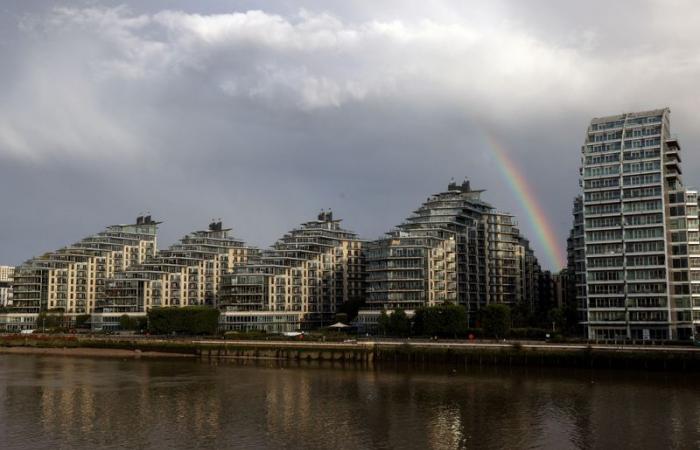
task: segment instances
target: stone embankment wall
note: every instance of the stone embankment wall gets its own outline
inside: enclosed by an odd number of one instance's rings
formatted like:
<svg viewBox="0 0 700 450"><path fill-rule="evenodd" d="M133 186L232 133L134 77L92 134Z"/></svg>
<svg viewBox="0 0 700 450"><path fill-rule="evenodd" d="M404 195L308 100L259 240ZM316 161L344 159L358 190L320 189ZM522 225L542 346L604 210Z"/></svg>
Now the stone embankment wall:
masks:
<svg viewBox="0 0 700 450"><path fill-rule="evenodd" d="M419 344L386 345L380 344L347 346L343 345L335 346L329 345L317 346L312 343L292 346L281 343L276 345L251 343L236 343L200 348L196 352L200 358L215 359L271 359L297 361L323 361L374 366L400 365L416 367L442 366L463 367L486 366L536 366L590 368L614 368L668 370L700 370L700 351L691 348L685 349L642 349L618 347L586 346L549 348L545 345L530 347L517 344L500 346L441 346L437 345L423 346Z"/></svg>
<svg viewBox="0 0 700 450"><path fill-rule="evenodd" d="M102 349L106 354L115 349L132 351L136 357L147 352L164 356L187 356L209 360L272 360L306 362L328 362L365 367L382 367L400 365L404 367L428 368L433 367L528 366L589 368L599 369L610 368L655 370L700 371L700 348L686 347L645 347L592 345L508 344L482 344L407 342L378 342L334 343L287 341L241 341L112 337L107 338L62 336L41 336L21 337L14 334L0 337L0 351L11 348L16 353L20 348L35 349L61 349L56 354L69 355L71 349Z"/></svg>

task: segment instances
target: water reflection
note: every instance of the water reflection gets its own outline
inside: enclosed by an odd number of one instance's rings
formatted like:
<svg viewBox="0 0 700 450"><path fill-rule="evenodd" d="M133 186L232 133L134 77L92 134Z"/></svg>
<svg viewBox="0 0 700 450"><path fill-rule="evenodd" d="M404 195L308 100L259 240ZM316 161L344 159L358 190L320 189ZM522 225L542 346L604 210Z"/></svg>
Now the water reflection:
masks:
<svg viewBox="0 0 700 450"><path fill-rule="evenodd" d="M374 370L243 364L213 364L176 360L149 361L23 356L0 356L0 429L7 440L5 448L310 448L436 448L696 448L700 446L700 393L694 376L608 372L583 373L570 371L481 369L459 373L412 373L403 369Z"/></svg>

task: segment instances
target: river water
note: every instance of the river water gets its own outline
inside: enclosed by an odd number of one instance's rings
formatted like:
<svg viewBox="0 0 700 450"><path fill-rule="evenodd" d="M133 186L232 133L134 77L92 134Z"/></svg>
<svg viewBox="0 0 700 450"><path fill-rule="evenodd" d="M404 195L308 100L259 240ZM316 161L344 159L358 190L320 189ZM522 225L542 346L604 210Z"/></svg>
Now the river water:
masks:
<svg viewBox="0 0 700 450"><path fill-rule="evenodd" d="M414 371L398 368L371 369L309 366L285 366L275 362L214 364L190 360L130 360L45 356L0 355L0 449L158 448L207 449L234 448L339 449L564 448L700 448L700 386L697 375L603 371L588 372L534 368L522 369L476 369L454 373L448 370Z"/></svg>

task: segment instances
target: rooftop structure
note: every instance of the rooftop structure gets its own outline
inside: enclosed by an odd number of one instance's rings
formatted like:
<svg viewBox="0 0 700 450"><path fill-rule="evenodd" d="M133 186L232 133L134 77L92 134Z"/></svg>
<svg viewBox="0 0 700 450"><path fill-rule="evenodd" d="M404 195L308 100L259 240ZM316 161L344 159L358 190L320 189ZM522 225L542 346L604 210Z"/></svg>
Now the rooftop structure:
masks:
<svg viewBox="0 0 700 450"><path fill-rule="evenodd" d="M522 302L532 305L536 300L535 274L539 272L539 267L526 239L522 238L513 215L498 212L489 204L481 199L482 190L473 190L467 180L460 184L451 181L446 192L434 195L385 238L367 244L367 302L360 314L360 321L369 324L375 323L382 310L404 309L411 313L417 308L445 302L456 303L466 307L472 324L476 321L476 311L490 303L502 303L513 305Z"/></svg>
<svg viewBox="0 0 700 450"><path fill-rule="evenodd" d="M338 306L347 301L361 299L363 291L362 243L354 233L342 228L339 219L334 219L332 212L321 211L316 220L307 222L286 234L268 250L263 252L260 259L235 270L233 274L224 276L219 305L222 311L221 321L223 330L259 330L279 332L310 328L332 323Z"/></svg>
<svg viewBox="0 0 700 450"><path fill-rule="evenodd" d="M34 327L37 313L44 311L64 312L68 318L92 312L105 287L105 281L132 265L141 263L156 253L156 237L158 222L152 220L150 216L140 216L134 224L109 226L103 231L64 248L31 259L16 268L13 283L13 302L7 313L2 317L6 329L14 330Z"/></svg>
<svg viewBox="0 0 700 450"><path fill-rule="evenodd" d="M111 279L107 280L103 297L99 302L92 320L93 329L107 329L118 328L120 315L143 315L152 307L178 307L200 305L215 306L222 277L236 268L248 262L249 257L257 255L258 251L245 245L242 241L229 235L230 229L223 228L221 221L213 221L206 230L195 231L185 236L176 244L148 258L142 263L133 265L117 274Z"/></svg>

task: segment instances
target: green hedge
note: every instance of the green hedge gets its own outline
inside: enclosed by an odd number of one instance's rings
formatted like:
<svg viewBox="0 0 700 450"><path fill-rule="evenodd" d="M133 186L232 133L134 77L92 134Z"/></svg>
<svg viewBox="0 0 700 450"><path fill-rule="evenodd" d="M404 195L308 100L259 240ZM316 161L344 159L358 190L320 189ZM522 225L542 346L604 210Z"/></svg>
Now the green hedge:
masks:
<svg viewBox="0 0 700 450"><path fill-rule="evenodd" d="M509 332L508 337L512 339L521 339L544 340L549 332L550 336L554 333L550 330L539 328L512 328Z"/></svg>
<svg viewBox="0 0 700 450"><path fill-rule="evenodd" d="M151 334L171 334L175 333L189 335L211 335L217 333L219 315L220 313L218 309L201 306L193 306L189 307L153 308L148 311L148 329Z"/></svg>
<svg viewBox="0 0 700 450"><path fill-rule="evenodd" d="M466 310L462 305L446 304L418 308L415 313L414 320L414 331L416 335L450 337L454 338L463 336L467 328L467 315Z"/></svg>

